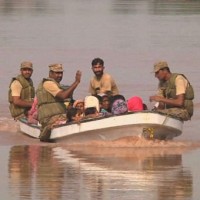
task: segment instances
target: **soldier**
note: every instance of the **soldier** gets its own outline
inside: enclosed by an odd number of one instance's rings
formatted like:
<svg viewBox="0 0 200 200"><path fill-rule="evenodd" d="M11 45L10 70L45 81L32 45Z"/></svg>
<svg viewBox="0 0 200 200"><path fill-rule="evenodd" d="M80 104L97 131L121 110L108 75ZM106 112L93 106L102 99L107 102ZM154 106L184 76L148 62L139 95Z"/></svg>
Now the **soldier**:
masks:
<svg viewBox="0 0 200 200"><path fill-rule="evenodd" d="M74 91L79 84L81 80L81 72L79 71L76 72L75 80L67 89L63 89L63 88L60 83L62 79L63 75L63 69L62 64L53 64L49 66L49 76L48 78L44 78L41 83L40 83L36 92L36 94L38 101L38 119L41 125L42 125L40 137L40 141L47 142L49 141L51 130L54 126L60 123L66 123L67 120L66 115L67 109L65 103L65 99L71 98Z"/></svg>
<svg viewBox="0 0 200 200"><path fill-rule="evenodd" d="M33 67L32 63L28 61L25 61L21 63L20 72L22 73L16 77L12 78L9 88L9 92L8 97L9 95L9 99L10 107L9 105L10 112L12 116L15 120L17 120L23 117L27 117L27 114L31 107L33 103L33 99L35 95L35 92L32 79L31 78L33 71Z"/></svg>
<svg viewBox="0 0 200 200"><path fill-rule="evenodd" d="M159 91L163 91L158 93L160 94L158 95L150 96L150 101L154 101L159 103L158 106L157 110L162 113L168 114L179 118L183 120L184 121L190 120L193 114L193 104L194 94L193 87L185 76L185 75L177 73L171 73L169 66L168 68L168 63L165 61L160 61L154 64L154 69L155 77L158 78L159 82Z"/></svg>

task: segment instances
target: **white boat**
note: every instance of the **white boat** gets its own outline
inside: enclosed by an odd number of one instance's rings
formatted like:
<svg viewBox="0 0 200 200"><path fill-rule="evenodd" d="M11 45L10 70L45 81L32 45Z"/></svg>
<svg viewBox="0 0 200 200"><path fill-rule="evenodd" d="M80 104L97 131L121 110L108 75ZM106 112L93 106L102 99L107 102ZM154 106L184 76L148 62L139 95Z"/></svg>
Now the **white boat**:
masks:
<svg viewBox="0 0 200 200"><path fill-rule="evenodd" d="M182 133L183 125L183 121L179 119L170 116L155 112L151 111L143 111L141 112L131 112L126 114L113 116L96 118L84 120L79 123L74 122L72 123L67 123L63 125L59 125L52 129L50 139L53 141L65 140L67 142L87 142L93 140L101 140L106 141L119 139L124 137L133 136L141 136L148 139L158 139L162 140L171 139L178 136ZM39 138L40 132L40 126L36 125L28 124L25 118L19 121L20 125L20 131L30 136L35 138Z"/></svg>

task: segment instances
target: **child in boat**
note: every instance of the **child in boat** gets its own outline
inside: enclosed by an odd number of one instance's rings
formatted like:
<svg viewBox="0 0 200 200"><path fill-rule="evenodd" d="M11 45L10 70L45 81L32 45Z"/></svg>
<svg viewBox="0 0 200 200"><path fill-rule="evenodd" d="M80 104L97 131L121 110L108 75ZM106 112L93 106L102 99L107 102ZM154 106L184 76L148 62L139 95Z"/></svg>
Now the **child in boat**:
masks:
<svg viewBox="0 0 200 200"><path fill-rule="evenodd" d="M84 119L89 118L94 118L102 116L102 114L98 111L100 111L100 107L98 98L94 96L86 96L84 100L84 111L85 109L84 113L85 115Z"/></svg>
<svg viewBox="0 0 200 200"><path fill-rule="evenodd" d="M111 99L111 112L113 115L117 115L124 114L128 112L127 103L124 96L122 95L114 95L116 96L112 96Z"/></svg>
<svg viewBox="0 0 200 200"><path fill-rule="evenodd" d="M73 103L73 107L79 109L81 117L82 116L84 116L84 100L83 100L79 99L81 100L77 100Z"/></svg>
<svg viewBox="0 0 200 200"><path fill-rule="evenodd" d="M103 116L108 116L112 115L111 110L111 106L110 97L106 94L98 94L97 97L99 99L100 109L100 114L101 112Z"/></svg>
<svg viewBox="0 0 200 200"><path fill-rule="evenodd" d="M83 117L81 115L80 109L72 107L68 109L67 114L67 122L80 122L80 121Z"/></svg>
<svg viewBox="0 0 200 200"><path fill-rule="evenodd" d="M89 107L85 109L85 119L88 118L98 117L99 115L99 113L97 109L95 108L97 107Z"/></svg>

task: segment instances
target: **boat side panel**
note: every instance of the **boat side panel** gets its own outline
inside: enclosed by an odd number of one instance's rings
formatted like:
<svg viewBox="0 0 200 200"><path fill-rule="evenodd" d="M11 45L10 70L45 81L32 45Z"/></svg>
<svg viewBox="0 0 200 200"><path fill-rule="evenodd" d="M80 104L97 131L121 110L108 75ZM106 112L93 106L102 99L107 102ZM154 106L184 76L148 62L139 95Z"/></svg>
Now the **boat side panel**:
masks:
<svg viewBox="0 0 200 200"><path fill-rule="evenodd" d="M150 112L138 113L133 113L125 115L116 116L94 120L92 120L78 124L68 124L57 127L52 130L51 139L57 140L64 138L68 139L73 138L77 138L85 140L89 140L93 139L98 140L113 140L122 137L141 135L147 138L156 138L161 139L165 138L170 139L179 135L182 133L183 123L182 121L163 115L155 113ZM32 126L26 123L27 122L20 121L20 130L28 135L32 137L39 138L40 133L40 129L36 126Z"/></svg>
<svg viewBox="0 0 200 200"><path fill-rule="evenodd" d="M152 113L140 113L138 114L127 115L115 116L117 117L104 118L100 120L92 121L86 122L88 123L73 124L69 126L64 126L57 128L53 129L51 137L53 139L59 137L69 136L74 134L87 132L90 131L101 131L109 129L115 130L116 129L126 129L123 127L132 127L133 130L137 127L145 127L143 128L153 127L157 125L162 127L161 131L165 130L170 128L182 132L182 127L183 123L181 121L165 116Z"/></svg>
<svg viewBox="0 0 200 200"><path fill-rule="evenodd" d="M30 136L35 138L39 138L40 132L40 128L35 126L31 126L23 122L20 122L20 131Z"/></svg>

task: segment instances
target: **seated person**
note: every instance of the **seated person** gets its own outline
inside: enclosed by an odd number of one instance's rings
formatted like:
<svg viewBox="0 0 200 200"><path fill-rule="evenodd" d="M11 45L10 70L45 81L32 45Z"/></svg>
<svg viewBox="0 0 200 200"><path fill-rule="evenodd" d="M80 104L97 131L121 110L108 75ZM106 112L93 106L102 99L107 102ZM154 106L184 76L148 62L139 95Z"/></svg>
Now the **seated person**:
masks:
<svg viewBox="0 0 200 200"><path fill-rule="evenodd" d="M83 117L82 118L81 113L79 109L77 108L71 107L73 108L69 108L67 112L67 122L79 122Z"/></svg>
<svg viewBox="0 0 200 200"><path fill-rule="evenodd" d="M85 109L85 115L84 119L91 118L99 117L100 115L101 114L97 111L96 107L89 107Z"/></svg>
<svg viewBox="0 0 200 200"><path fill-rule="evenodd" d="M124 114L128 112L128 109L126 101L124 96L120 95L116 95L112 97L111 100L111 112L113 115L117 115Z"/></svg>
<svg viewBox="0 0 200 200"><path fill-rule="evenodd" d="M107 116L112 115L111 110L111 106L110 97L106 94L98 94L97 97L99 99L100 109L100 113L104 114L103 115L103 116Z"/></svg>
<svg viewBox="0 0 200 200"><path fill-rule="evenodd" d="M111 100L111 105L115 100L120 99L126 101L125 97L123 95L117 94L119 95L112 96L110 100Z"/></svg>
<svg viewBox="0 0 200 200"><path fill-rule="evenodd" d="M146 110L147 108L146 109L145 105L140 97L136 96L132 96L134 97L129 98L127 102L128 110L129 111L133 112L138 111Z"/></svg>
<svg viewBox="0 0 200 200"><path fill-rule="evenodd" d="M77 100L73 103L73 107L79 109L81 116L84 116L84 100Z"/></svg>
<svg viewBox="0 0 200 200"><path fill-rule="evenodd" d="M97 97L93 96L86 96L84 102L85 115L84 120L85 118L89 118L98 117L102 115L99 113L100 109L99 101Z"/></svg>

